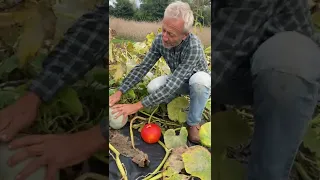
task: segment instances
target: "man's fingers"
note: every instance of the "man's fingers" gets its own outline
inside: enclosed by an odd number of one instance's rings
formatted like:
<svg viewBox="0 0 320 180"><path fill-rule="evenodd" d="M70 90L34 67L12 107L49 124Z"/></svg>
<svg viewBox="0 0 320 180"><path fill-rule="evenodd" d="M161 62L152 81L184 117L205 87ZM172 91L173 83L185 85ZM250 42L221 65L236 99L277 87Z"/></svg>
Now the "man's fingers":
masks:
<svg viewBox="0 0 320 180"><path fill-rule="evenodd" d="M43 156L39 158L36 158L28 163L24 168L17 176L17 180L24 179L26 179L28 177L42 166L46 164L45 158Z"/></svg>
<svg viewBox="0 0 320 180"><path fill-rule="evenodd" d="M0 137L1 141L6 142L11 141L19 131L20 130L19 127L15 126L13 122L11 122L2 132L1 130Z"/></svg>
<svg viewBox="0 0 320 180"><path fill-rule="evenodd" d="M37 156L42 155L43 151L43 144L36 144L38 145L29 146L19 151L9 158L8 162L9 166L14 166L22 161L23 161L31 157L33 157Z"/></svg>
<svg viewBox="0 0 320 180"><path fill-rule="evenodd" d="M24 146L32 145L42 143L44 138L44 135L29 135L13 140L9 145L10 150L11 149L15 149L20 148Z"/></svg>
<svg viewBox="0 0 320 180"><path fill-rule="evenodd" d="M46 175L45 180L54 180L56 179L56 175L57 175L59 169L55 166L51 164L48 164L47 172Z"/></svg>

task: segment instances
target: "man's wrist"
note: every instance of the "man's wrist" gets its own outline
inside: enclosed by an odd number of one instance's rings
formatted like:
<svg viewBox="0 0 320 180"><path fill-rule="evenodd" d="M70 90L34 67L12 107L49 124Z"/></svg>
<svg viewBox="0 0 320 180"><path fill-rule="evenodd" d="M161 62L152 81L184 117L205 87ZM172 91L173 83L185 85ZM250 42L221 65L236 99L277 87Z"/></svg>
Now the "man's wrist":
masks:
<svg viewBox="0 0 320 180"><path fill-rule="evenodd" d="M42 101L40 97L34 92L33 91L29 91L25 96L28 98L32 99L31 102L35 102L36 106L39 107L41 105Z"/></svg>
<svg viewBox="0 0 320 180"><path fill-rule="evenodd" d="M137 106L138 110L140 110L144 108L144 107L141 101L138 102L134 104Z"/></svg>
<svg viewBox="0 0 320 180"><path fill-rule="evenodd" d="M93 154L98 151L107 147L107 142L105 138L103 136L101 132L100 127L101 126L97 125L92 128L83 132L79 132L83 135L82 137L84 138L86 145L88 149L88 153Z"/></svg>

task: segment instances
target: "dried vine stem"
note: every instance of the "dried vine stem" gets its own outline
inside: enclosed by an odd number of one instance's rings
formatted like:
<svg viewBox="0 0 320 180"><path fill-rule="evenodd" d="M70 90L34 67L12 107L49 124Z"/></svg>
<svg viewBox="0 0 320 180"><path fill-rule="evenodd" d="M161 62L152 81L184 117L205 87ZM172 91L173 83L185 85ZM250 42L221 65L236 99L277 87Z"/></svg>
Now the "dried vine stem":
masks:
<svg viewBox="0 0 320 180"><path fill-rule="evenodd" d="M115 159L117 166L123 178L123 180L128 180L128 179L123 166L122 165L120 158L120 152L114 148L114 146L113 145L109 143L109 149L114 153L115 153L116 156Z"/></svg>

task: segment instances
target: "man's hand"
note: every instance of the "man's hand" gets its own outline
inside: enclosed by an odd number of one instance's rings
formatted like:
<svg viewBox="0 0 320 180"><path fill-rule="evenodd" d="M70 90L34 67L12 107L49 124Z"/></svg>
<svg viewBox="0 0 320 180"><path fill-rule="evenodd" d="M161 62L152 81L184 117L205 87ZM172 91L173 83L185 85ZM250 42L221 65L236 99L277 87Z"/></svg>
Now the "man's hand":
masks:
<svg viewBox="0 0 320 180"><path fill-rule="evenodd" d="M137 102L139 103L131 104L118 104L113 106L112 108L112 112L110 113L115 114L116 114L115 117L116 118L120 116L121 115L128 116L137 112L141 109L143 108L143 106L141 102Z"/></svg>
<svg viewBox="0 0 320 180"><path fill-rule="evenodd" d="M40 106L41 102L40 98L36 95L34 93L30 92L22 97L17 101L13 104L7 107L0 111L0 142L2 141L7 142L13 139L14 136L22 129L27 127L33 123L37 115L39 106Z"/></svg>
<svg viewBox="0 0 320 180"><path fill-rule="evenodd" d="M113 95L112 94L109 98L109 106L111 107L115 104L120 101L122 94L122 92L120 91L115 92Z"/></svg>
<svg viewBox="0 0 320 180"><path fill-rule="evenodd" d="M57 173L59 169L74 165L83 161L90 157L94 153L100 149L104 148L107 144L100 131L99 126L92 128L92 129L74 134L68 135L32 135L23 137L15 140L10 143L9 146L10 149L14 149L21 148L21 151L17 151L17 153L10 157L8 161L9 166L13 166L31 157L36 157L34 160L30 161L18 175L19 179L25 179L39 168L42 166L47 166L46 180L54 180Z"/></svg>

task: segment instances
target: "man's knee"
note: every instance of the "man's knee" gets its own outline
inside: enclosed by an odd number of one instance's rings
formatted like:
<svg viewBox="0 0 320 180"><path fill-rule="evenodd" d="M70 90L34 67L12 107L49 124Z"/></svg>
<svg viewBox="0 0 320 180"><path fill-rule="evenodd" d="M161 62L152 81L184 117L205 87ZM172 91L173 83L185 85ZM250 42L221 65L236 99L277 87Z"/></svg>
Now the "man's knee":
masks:
<svg viewBox="0 0 320 180"><path fill-rule="evenodd" d="M201 71L200 71L191 76L189 80L189 86L197 92L201 93L203 91L208 91L211 87L211 77L208 73Z"/></svg>
<svg viewBox="0 0 320 180"><path fill-rule="evenodd" d="M319 79L320 73L318 69L320 65L320 53L318 45L314 41L308 37L299 33L295 32L283 32L277 34L270 38L260 45L257 50L254 54L252 58L251 70L253 75L255 75L262 71L267 70L272 70L286 73L298 76L307 80L311 81L315 81Z"/></svg>
<svg viewBox="0 0 320 180"><path fill-rule="evenodd" d="M152 94L153 93L158 89L165 84L168 77L166 74L165 76L161 76L154 79L150 81L150 82L147 86L147 90L149 94Z"/></svg>

